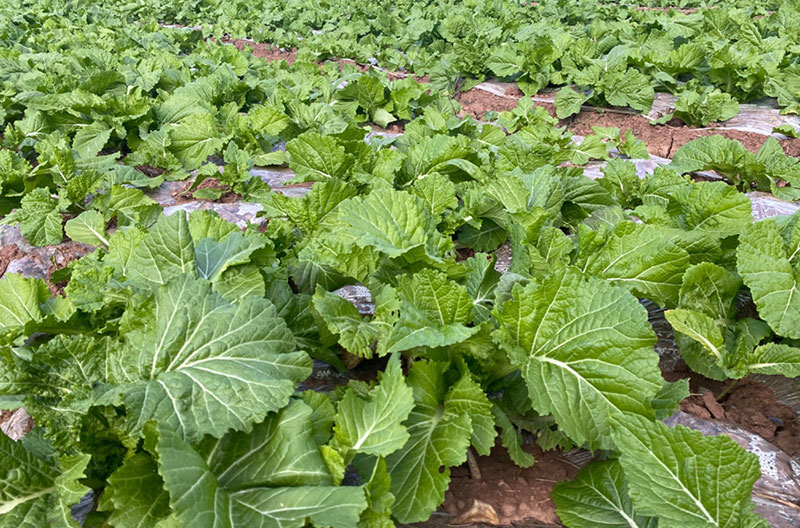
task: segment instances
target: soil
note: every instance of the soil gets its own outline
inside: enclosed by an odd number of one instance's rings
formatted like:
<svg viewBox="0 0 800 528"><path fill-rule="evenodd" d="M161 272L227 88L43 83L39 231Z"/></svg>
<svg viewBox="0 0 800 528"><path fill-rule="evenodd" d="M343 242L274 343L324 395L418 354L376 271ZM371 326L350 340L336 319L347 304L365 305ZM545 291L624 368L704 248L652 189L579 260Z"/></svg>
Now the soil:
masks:
<svg viewBox="0 0 800 528"><path fill-rule="evenodd" d="M444 509L456 518L471 523L497 524L491 517L492 510L500 524L506 525L525 520L530 520L547 525L560 525L551 496L553 489L557 482L570 479L579 471L579 467L568 460L558 451L542 452L537 445L524 445L523 449L535 456L536 462L532 468L522 469L513 464L504 448L498 444L489 456L475 457L483 480L473 480L467 465L451 469L451 484L445 495ZM492 508L479 504L475 507L476 499Z"/></svg>
<svg viewBox="0 0 800 528"><path fill-rule="evenodd" d="M149 165L139 165L134 167L141 172L149 177L155 177L159 176L165 172L163 169Z"/></svg>
<svg viewBox="0 0 800 528"><path fill-rule="evenodd" d="M49 290L53 296L59 295L64 296L64 291L69 281L52 282L52 277L53 273L64 268L72 262L92 252L95 248L91 245L75 243L70 241L55 248L55 251L51 259L51 265L48 270L46 280L47 285Z"/></svg>
<svg viewBox="0 0 800 528"><path fill-rule="evenodd" d="M25 253L14 244L0 246L0 277L2 277L11 262L26 255Z"/></svg>
<svg viewBox="0 0 800 528"><path fill-rule="evenodd" d="M185 187L174 192L173 197L177 204L187 203L199 200L204 201L211 201L215 203L233 203L241 200L241 195L229 190L227 186L219 182L218 178L209 177L202 181L196 188L192 189L193 181L187 182ZM206 200L192 196L194 192L203 189L219 189L224 192L217 200Z"/></svg>
<svg viewBox="0 0 800 528"><path fill-rule="evenodd" d="M231 43L237 48L242 50L250 46L255 57L264 58L270 61L274 61L285 60L290 65L295 61L297 53L297 49L287 50L279 48L277 46L261 43L257 43L249 40L239 39L231 39L228 37L224 37L220 40L225 43Z"/></svg>
<svg viewBox="0 0 800 528"><path fill-rule="evenodd" d="M485 112L494 111L500 112L513 110L517 105L518 100L514 97L502 97L474 87L473 89L457 94L456 99L462 107L462 114L471 116L479 120L483 120ZM554 108L551 113L554 113Z"/></svg>
<svg viewBox="0 0 800 528"><path fill-rule="evenodd" d="M721 127L711 127L699 129L683 125L651 125L648 119L639 115L597 110L583 110L576 115L561 121L560 124L567 127L572 133L585 136L591 134L593 126L618 127L624 133L628 128L647 145L650 154L664 158L671 158L676 150L691 140L712 135L720 135L740 141L749 151L757 152L769 137L762 134L728 129ZM785 153L790 156L797 156L800 152L800 140L796 139L779 140Z"/></svg>
<svg viewBox="0 0 800 528"><path fill-rule="evenodd" d="M729 385L693 376L690 379L690 387L693 394L684 400L681 405L681 410L704 419L714 419L732 422L747 430L760 436L794 457L800 455L800 420L794 410L777 399L774 390L761 381L745 379L737 383L719 403L715 398Z"/></svg>
<svg viewBox="0 0 800 528"><path fill-rule="evenodd" d="M710 135L720 135L740 141L749 151L756 152L769 137L762 134L711 126L701 129L690 127L677 120L664 125L651 125L649 119L638 114L616 110L590 109L585 108L578 114L559 121L559 126L564 126L573 134L585 136L593 133L592 126L617 127L623 134L629 129L646 144L650 154L664 158L671 158L676 150L691 140ZM459 95L457 99L463 108L463 113L482 120L487 111L511 111L517 106L517 98L523 96L518 88L507 88L505 97L494 94L475 88ZM800 139L779 140L786 154L790 156L800 156ZM551 103L536 101L533 103L544 108L555 117L555 107Z"/></svg>

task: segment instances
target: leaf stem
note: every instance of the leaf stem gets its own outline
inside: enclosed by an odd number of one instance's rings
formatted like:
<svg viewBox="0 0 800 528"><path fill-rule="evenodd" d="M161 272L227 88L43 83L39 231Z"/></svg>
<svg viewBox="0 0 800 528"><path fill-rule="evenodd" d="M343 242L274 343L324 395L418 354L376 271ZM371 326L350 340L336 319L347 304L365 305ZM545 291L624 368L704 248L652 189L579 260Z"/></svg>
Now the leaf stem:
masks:
<svg viewBox="0 0 800 528"><path fill-rule="evenodd" d="M740 380L736 379L725 388L716 398L717 402L722 401L723 398L737 385Z"/></svg>
<svg viewBox="0 0 800 528"><path fill-rule="evenodd" d="M471 476L473 480L481 481L482 477L480 469L472 447L470 446L467 450L467 461Z"/></svg>

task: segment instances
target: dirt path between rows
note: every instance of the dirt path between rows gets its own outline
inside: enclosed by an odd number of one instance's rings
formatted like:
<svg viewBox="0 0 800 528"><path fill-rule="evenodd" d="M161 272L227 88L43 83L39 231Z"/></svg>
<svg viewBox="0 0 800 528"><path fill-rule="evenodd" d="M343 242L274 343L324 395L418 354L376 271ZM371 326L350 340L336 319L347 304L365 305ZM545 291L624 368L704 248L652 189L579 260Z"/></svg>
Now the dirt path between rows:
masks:
<svg viewBox="0 0 800 528"><path fill-rule="evenodd" d="M687 126L678 120L674 120L665 125L651 125L649 119L640 115L622 111L584 108L580 113L565 119L559 120L559 125L564 126L573 134L584 136L592 134L594 126L617 127L624 133L629 129L640 139L644 141L651 155L670 159L676 150L691 140L710 135L720 135L740 141L749 151L756 152L769 137L763 134L712 126L700 129ZM516 107L518 99L524 95L516 89L512 88L507 89L507 96L503 97L478 88L460 94L456 98L463 108L464 113L481 120L488 111L510 111ZM800 156L800 139L780 139L779 142L788 156ZM555 106L551 103L533 100L535 105L545 108L552 116L556 117Z"/></svg>

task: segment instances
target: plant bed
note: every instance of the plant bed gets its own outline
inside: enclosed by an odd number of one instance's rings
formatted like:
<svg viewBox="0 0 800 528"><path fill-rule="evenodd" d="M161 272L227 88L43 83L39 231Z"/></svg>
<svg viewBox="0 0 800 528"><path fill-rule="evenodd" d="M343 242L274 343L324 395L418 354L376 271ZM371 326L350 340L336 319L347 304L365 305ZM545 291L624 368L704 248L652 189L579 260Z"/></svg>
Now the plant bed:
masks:
<svg viewBox="0 0 800 528"><path fill-rule="evenodd" d="M588 89L548 96L523 97L508 83L475 83L444 62L425 82L339 59L332 49L314 49L333 26L314 32L289 63L265 45L248 52L237 38L255 27L237 5L238 28L210 2L202 16L223 16L215 27L162 29L157 21L196 23L194 10L145 2L129 13L101 4L90 19L83 5L54 16L31 9L0 21L3 42L1 171L0 382L1 422L20 442L0 436L0 526L22 524L97 527L259 526L357 528L428 523L593 526L608 521L625 526L796 526L796 402L772 378L800 376L797 296L800 165L793 154L794 118L736 106L723 94L687 84L674 101L660 96L649 114L636 93L630 103L614 98L608 83L623 72L607 60L637 60L622 49L590 59L609 67ZM752 38L771 38L765 25L732 8L679 15L600 5L574 10L578 27L599 14L631 16L613 23L632 32L661 21L696 23L753 24ZM669 116L704 124L712 101L729 122L696 128L649 124ZM733 82L726 88L744 100L762 95L766 76L752 86ZM377 44L381 59L354 54L364 64L384 63L390 52ZM628 67L620 81L638 83L645 75ZM561 15L533 6L554 25ZM339 27L359 26L360 11ZM520 89L530 90L533 77L519 79ZM477 51L495 37L473 39ZM490 51L496 68L505 51ZM420 20L442 8L427 5Z"/></svg>

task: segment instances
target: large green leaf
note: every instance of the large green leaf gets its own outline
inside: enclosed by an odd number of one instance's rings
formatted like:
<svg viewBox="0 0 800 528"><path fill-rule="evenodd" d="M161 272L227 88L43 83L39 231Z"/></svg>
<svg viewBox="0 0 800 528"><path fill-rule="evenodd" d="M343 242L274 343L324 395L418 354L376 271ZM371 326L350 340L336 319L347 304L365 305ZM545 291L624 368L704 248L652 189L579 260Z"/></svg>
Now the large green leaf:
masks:
<svg viewBox="0 0 800 528"><path fill-rule="evenodd" d="M141 326L125 335L126 345L114 351L114 376L119 386L109 390L106 400L119 394L128 411L127 426L133 433L139 433L147 421L155 419L189 441L196 441L206 434L221 436L229 429L244 430L271 412L285 406L296 385L311 373L311 361L305 353L295 351L294 337L271 303L263 298L247 297L237 305L229 303L211 291L211 285L202 279L178 277L156 292L153 309Z"/></svg>
<svg viewBox="0 0 800 528"><path fill-rule="evenodd" d="M750 226L742 232L737 253L737 268L745 284L749 288L760 315L778 335L791 338L800 338L800 257L800 214L796 213L791 218L782 221L773 218L760 221Z"/></svg>
<svg viewBox="0 0 800 528"><path fill-rule="evenodd" d="M580 93L567 86L568 87L561 88L557 94L554 102L557 112L557 117L560 119L564 119L579 112L580 112L582 106L590 97L584 93Z"/></svg>
<svg viewBox="0 0 800 528"><path fill-rule="evenodd" d="M662 386L657 355L654 351L655 335L647 320L647 312L630 293L601 279L585 278L575 271L567 269L525 286L515 285L512 296L495 314L500 326L493 336L508 355L511 363L521 369L533 407L541 414L553 414L560 428L578 444L587 444L592 448L613 448L611 433L613 419L632 414L652 417L654 412L650 403Z"/></svg>
<svg viewBox="0 0 800 528"><path fill-rule="evenodd" d="M628 416L621 419L615 429L614 438L620 453L620 461L629 485L629 492L636 510L643 515L658 516L660 528L680 528L688 526L707 527L724 527L739 526L751 508L750 499L753 484L760 476L760 466L757 456L746 451L725 435L710 437L682 426L671 428L662 423L638 416Z"/></svg>
<svg viewBox="0 0 800 528"><path fill-rule="evenodd" d="M338 206L336 222L331 226L332 236L337 237L345 243L362 247L372 247L390 257L397 257L405 255L415 250L431 254L439 243L435 220L431 216L423 200L407 192L381 188L363 197L352 198L344 201Z"/></svg>
<svg viewBox="0 0 800 528"><path fill-rule="evenodd" d="M41 305L51 296L46 284L42 279L32 278L24 278L21 274L9 273L0 278L0 331L4 334L15 334L21 332L27 323L39 321L43 316Z"/></svg>
<svg viewBox="0 0 800 528"><path fill-rule="evenodd" d="M368 506L363 487L339 487L331 485L331 478L320 451L311 434L311 408L297 400L288 406L254 427L252 432L232 432L219 439L207 438L194 449L170 429L159 428L155 445L160 473L170 496L170 505L183 525L201 528L301 528L309 523L316 527L347 528L355 526L361 512Z"/></svg>
<svg viewBox="0 0 800 528"><path fill-rule="evenodd" d="M176 125L170 125L171 151L183 165L187 169L195 169L206 161L208 157L219 152L223 146L223 140L220 136L214 116L209 113L201 113L189 116Z"/></svg>
<svg viewBox="0 0 800 528"><path fill-rule="evenodd" d="M674 154L670 168L680 173L684 173L705 170L714 170L734 179L740 177L754 156L738 141L729 139L721 135L711 135L693 140L680 147Z"/></svg>
<svg viewBox="0 0 800 528"><path fill-rule="evenodd" d="M696 230L723 237L739 234L752 222L751 202L748 197L730 185L724 182L699 182L694 184L682 186L674 191L671 196L674 205L670 212L676 216L677 227L687 230Z"/></svg>
<svg viewBox="0 0 800 528"><path fill-rule="evenodd" d="M234 265L248 263L252 254L265 246L265 241L256 237L246 237L237 231L224 237L223 241L218 241L211 238L200 239L195 246L195 257L198 272L200 276L211 281L215 281L229 268Z"/></svg>
<svg viewBox="0 0 800 528"><path fill-rule="evenodd" d="M323 181L343 177L346 171L345 162L346 158L344 148L338 144L334 138L327 136L323 136L315 132L307 132L286 143L286 149L290 157L289 166L302 181Z"/></svg>
<svg viewBox="0 0 800 528"><path fill-rule="evenodd" d="M681 278L689 265L689 256L687 252L666 237L658 228L631 222L621 222L614 230L604 229L593 232L583 226L579 231L579 251L575 259L575 266L586 273L606 279L613 284L629 288L639 296L648 298L662 305L676 305L681 282Z"/></svg>
<svg viewBox="0 0 800 528"><path fill-rule="evenodd" d="M603 96L613 106L627 106L645 113L651 109L654 98L654 90L649 77L635 69L629 69L622 71L613 71L605 75L602 79Z"/></svg>
<svg viewBox="0 0 800 528"><path fill-rule="evenodd" d="M594 528L598 527L619 528L657 528L659 519L636 514L628 492L628 486L621 467L618 461L602 461L592 463L585 468L571 481L558 483L553 492L553 500L560 518L568 528Z"/></svg>

